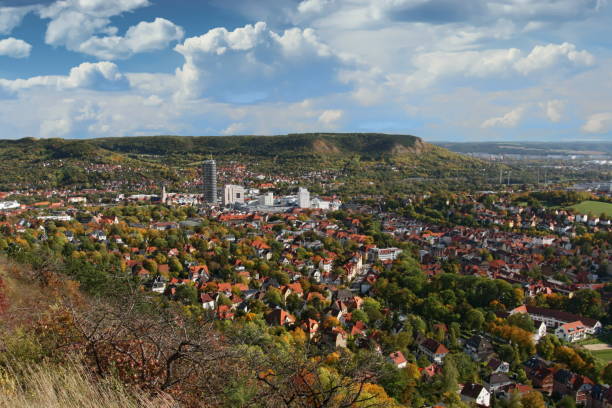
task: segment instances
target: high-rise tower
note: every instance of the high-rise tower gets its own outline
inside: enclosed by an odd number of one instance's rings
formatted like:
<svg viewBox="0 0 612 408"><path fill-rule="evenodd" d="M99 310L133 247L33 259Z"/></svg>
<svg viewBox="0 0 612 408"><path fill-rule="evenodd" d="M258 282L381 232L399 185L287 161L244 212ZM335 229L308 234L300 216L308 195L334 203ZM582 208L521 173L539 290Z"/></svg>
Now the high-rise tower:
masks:
<svg viewBox="0 0 612 408"><path fill-rule="evenodd" d="M203 183L204 202L211 204L217 204L218 199L217 194L217 175L216 162L211 157L211 159L204 161L202 169Z"/></svg>
<svg viewBox="0 0 612 408"><path fill-rule="evenodd" d="M300 187L298 191L298 206L301 208L310 208L311 206L310 194L308 190L305 188Z"/></svg>

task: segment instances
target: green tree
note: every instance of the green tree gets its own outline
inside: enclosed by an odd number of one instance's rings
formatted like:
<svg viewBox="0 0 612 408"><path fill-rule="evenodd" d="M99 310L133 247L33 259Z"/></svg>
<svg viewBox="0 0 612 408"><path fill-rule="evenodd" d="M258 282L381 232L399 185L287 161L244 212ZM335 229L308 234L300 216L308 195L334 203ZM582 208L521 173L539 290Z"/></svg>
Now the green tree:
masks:
<svg viewBox="0 0 612 408"><path fill-rule="evenodd" d="M612 384L612 363L610 363L603 369L602 378L604 383L608 384Z"/></svg>
<svg viewBox="0 0 612 408"><path fill-rule="evenodd" d="M357 309L352 312L352 320L356 322L359 321L361 321L368 324L369 318L367 314L367 313L362 310Z"/></svg>
<svg viewBox="0 0 612 408"><path fill-rule="evenodd" d="M270 304L276 306L280 306L283 304L281 292L277 289L271 286L270 286L267 291L265 296L265 300Z"/></svg>
<svg viewBox="0 0 612 408"><path fill-rule="evenodd" d="M143 267L151 273L153 274L157 273L158 269L158 265L156 261L152 259L145 259L143 262Z"/></svg>
<svg viewBox="0 0 612 408"><path fill-rule="evenodd" d="M554 355L555 349L555 344L551 335L546 335L541 339L536 346L537 352L544 358L548 360L552 359Z"/></svg>
<svg viewBox="0 0 612 408"><path fill-rule="evenodd" d="M192 285L179 285L176 289L175 295L175 299L180 302L187 305L196 304L198 300L198 295L197 288Z"/></svg>
<svg viewBox="0 0 612 408"><path fill-rule="evenodd" d="M556 406L560 408L576 408L576 403L575 398L569 395L566 395L558 402Z"/></svg>
<svg viewBox="0 0 612 408"><path fill-rule="evenodd" d="M447 393L453 394L457 392L459 388L458 383L459 378L459 374L453 358L452 356L448 356L444 359L444 363L442 371L442 381L441 388L442 392Z"/></svg>
<svg viewBox="0 0 612 408"><path fill-rule="evenodd" d="M506 320L508 324L519 327L524 330L531 332L535 332L535 327L533 322L529 314L525 313L515 313L508 317Z"/></svg>
<svg viewBox="0 0 612 408"><path fill-rule="evenodd" d="M383 317L381 311L381 306L379 302L372 298L368 297L364 299L362 307L363 310L368 316L369 321L372 322L382 320Z"/></svg>
<svg viewBox="0 0 612 408"><path fill-rule="evenodd" d="M568 309L572 312L585 316L595 318L601 318L605 313L602 305L601 296L598 292L590 289L582 289L575 292L571 299L568 302Z"/></svg>
<svg viewBox="0 0 612 408"><path fill-rule="evenodd" d="M465 320L466 326L471 329L475 330L479 330L483 327L485 320L485 316L480 310L476 309L471 309L466 313Z"/></svg>

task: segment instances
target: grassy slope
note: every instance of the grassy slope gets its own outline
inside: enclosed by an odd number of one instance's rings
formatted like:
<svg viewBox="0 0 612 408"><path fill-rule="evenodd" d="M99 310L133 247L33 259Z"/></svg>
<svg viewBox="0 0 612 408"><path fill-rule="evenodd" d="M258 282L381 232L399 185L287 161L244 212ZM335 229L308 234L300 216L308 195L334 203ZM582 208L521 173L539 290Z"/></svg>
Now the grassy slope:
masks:
<svg viewBox="0 0 612 408"><path fill-rule="evenodd" d="M0 408L30 408L34 407L57 408L121 408L170 407L174 406L170 400L156 399L151 399L133 390L129 390L117 381L109 380L96 380L77 362L61 365L46 363L31 365L22 365L18 363L8 371L3 371L0 367Z"/></svg>
<svg viewBox="0 0 612 408"><path fill-rule="evenodd" d="M573 206L571 208L576 211L580 213L586 214L591 213L597 217L603 213L612 218L612 204L608 203L593 201L585 201L581 203Z"/></svg>
<svg viewBox="0 0 612 408"><path fill-rule="evenodd" d="M38 344L32 337L25 334L24 325L28 326L41 317L39 313L57 302L53 292L37 283L26 269L0 256L0 275L3 285L0 289L5 296L9 307L4 314L0 313L0 408L30 408L34 407L57 408L168 408L177 406L169 397L160 397L152 398L134 389L129 389L113 378L96 378L78 360L62 361L41 361L37 356Z"/></svg>

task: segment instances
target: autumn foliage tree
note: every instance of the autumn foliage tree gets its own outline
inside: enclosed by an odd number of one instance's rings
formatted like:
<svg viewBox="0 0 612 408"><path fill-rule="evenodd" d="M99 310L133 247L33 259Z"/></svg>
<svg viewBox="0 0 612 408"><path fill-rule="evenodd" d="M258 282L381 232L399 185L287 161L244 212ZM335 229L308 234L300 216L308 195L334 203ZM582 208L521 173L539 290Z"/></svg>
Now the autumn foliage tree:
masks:
<svg viewBox="0 0 612 408"><path fill-rule="evenodd" d="M535 354L535 347L531 333L519 327L510 325L498 325L493 322L490 326L490 332L494 335L510 341L514 344L517 344L524 357Z"/></svg>

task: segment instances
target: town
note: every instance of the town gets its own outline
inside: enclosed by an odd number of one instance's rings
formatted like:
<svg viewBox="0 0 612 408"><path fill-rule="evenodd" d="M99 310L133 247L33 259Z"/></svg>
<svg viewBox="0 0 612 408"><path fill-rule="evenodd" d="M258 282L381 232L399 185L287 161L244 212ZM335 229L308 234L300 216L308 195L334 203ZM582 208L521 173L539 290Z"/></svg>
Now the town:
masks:
<svg viewBox="0 0 612 408"><path fill-rule="evenodd" d="M261 178L259 188L230 184L218 185L217 162L211 158L201 165L201 193L174 193L159 185L158 194L101 194L97 191L39 191L35 195L49 200L22 204L23 191L1 193L0 250L17 260L41 244L73 261L84 261L98 269L115 265L120 272L134 278L145 292L198 309L217 323L259 320L277 335L290 332L323 350L369 350L385 359L388 368L377 380L389 396L412 406L430 406L461 401L487 407L521 397L524 406L535 407L551 401L563 402L564 406L609 407L612 402L612 374L609 339L612 262L612 217L543 206L530 195L488 192L457 194L415 194L377 206L314 195L297 180L285 180L295 187L292 194L275 196L274 185ZM100 282L74 274L85 290L96 292Z"/></svg>

